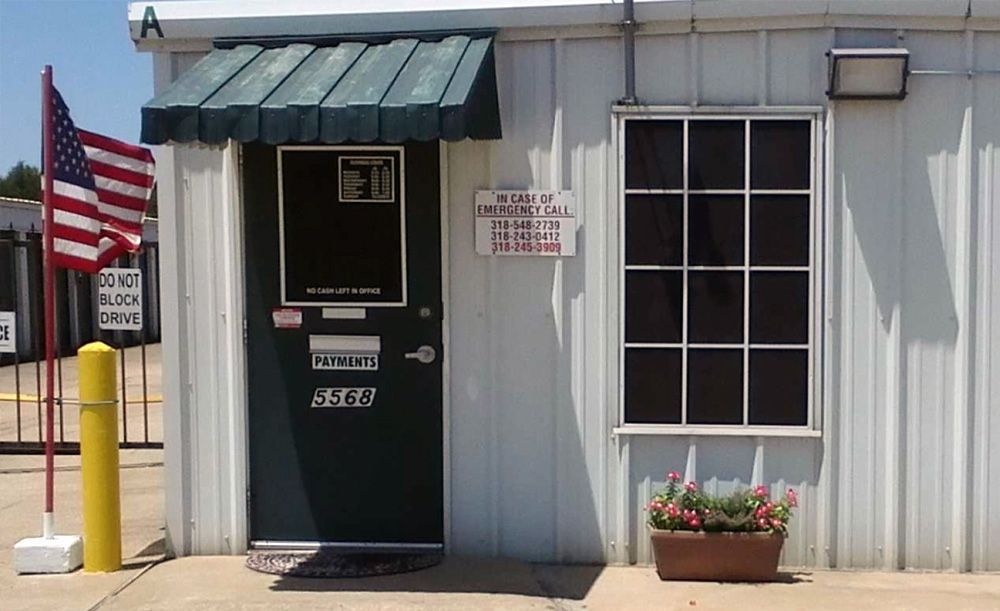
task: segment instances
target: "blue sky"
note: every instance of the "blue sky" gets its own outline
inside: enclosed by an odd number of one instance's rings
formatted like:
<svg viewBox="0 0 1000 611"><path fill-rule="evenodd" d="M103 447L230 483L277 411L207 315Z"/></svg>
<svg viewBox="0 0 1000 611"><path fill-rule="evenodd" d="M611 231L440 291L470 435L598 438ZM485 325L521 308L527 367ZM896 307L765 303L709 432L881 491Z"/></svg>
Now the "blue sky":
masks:
<svg viewBox="0 0 1000 611"><path fill-rule="evenodd" d="M62 94L78 127L136 143L139 137L141 105L152 96L152 61L150 53L136 53L129 37L127 21L127 1L121 0L0 0L0 174L21 159L39 166L40 150L40 71L46 62L53 66L55 84Z"/></svg>

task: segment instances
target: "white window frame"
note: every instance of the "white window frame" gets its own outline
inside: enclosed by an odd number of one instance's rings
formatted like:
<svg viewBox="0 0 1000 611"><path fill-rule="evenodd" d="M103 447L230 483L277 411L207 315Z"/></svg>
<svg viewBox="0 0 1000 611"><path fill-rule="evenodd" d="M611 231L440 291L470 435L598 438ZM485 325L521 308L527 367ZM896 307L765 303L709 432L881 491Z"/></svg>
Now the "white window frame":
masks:
<svg viewBox="0 0 1000 611"><path fill-rule="evenodd" d="M823 326L823 257L825 208L823 204L823 109L819 107L642 107L615 107L613 117L614 141L611 149L617 153L617 178L614 182L617 224L614 272L617 281L613 283L617 306L616 337L613 346L617 360L617 424L612 431L616 435L687 435L821 437ZM677 266L625 265L625 196L640 194L682 195L684 208L684 236L688 234L688 199L692 192L688 187L688 122L699 120L745 121L744 161L745 183L742 189L717 189L695 190L694 194L738 194L744 196L745 215L749 213L751 195L780 194L809 195L810 213L810 250L808 267L792 266L750 266L749 222L744 224L744 265L731 267L744 273L744 341L738 344L700 344L687 342L688 320L688 272L703 266L689 266L687 260L689 249L685 244L683 265ZM807 421L805 425L749 425L749 349L770 345L749 343L749 272L758 271L809 271L808 377ZM625 282L628 270L645 270L683 271L682 341L678 343L643 343L642 347L682 349L681 424L631 424L625 422L625 348L639 348L636 343L625 343ZM686 347L743 348L743 424L696 425L686 424L687 407ZM809 190L750 189L750 122L755 120L784 120L809 121L811 125L811 157ZM627 121L684 120L683 189L625 189L625 131ZM725 270L725 266L706 266L713 270ZM783 344L789 349L797 346Z"/></svg>

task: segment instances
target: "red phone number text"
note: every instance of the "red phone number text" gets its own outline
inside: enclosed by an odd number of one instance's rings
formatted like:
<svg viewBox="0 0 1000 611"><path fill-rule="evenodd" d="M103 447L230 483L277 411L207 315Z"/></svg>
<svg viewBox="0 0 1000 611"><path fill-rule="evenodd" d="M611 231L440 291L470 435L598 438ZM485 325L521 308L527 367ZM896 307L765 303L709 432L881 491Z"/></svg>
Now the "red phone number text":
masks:
<svg viewBox="0 0 1000 611"><path fill-rule="evenodd" d="M561 243L557 242L532 242L510 241L501 241L491 243L493 254L506 253L520 253L531 254L548 253L561 254Z"/></svg>

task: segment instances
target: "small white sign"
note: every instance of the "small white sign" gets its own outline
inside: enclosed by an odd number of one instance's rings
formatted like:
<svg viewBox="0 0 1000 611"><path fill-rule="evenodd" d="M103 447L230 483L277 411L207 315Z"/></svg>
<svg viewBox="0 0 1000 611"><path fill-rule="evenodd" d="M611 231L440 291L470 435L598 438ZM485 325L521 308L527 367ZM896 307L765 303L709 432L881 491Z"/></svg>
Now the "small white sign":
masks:
<svg viewBox="0 0 1000 611"><path fill-rule="evenodd" d="M381 344L380 336L345 335L309 335L309 349L312 370L371 371L377 371L379 367L379 359Z"/></svg>
<svg viewBox="0 0 1000 611"><path fill-rule="evenodd" d="M377 371L379 368L379 355L375 354L349 354L327 353L311 353L312 370L321 370L360 371Z"/></svg>
<svg viewBox="0 0 1000 611"><path fill-rule="evenodd" d="M12 311L4 311L0 313L0 353L12 353L16 352L16 313Z"/></svg>
<svg viewBox="0 0 1000 611"><path fill-rule="evenodd" d="M128 268L105 268L98 273L98 309L99 327L104 330L119 330L138 331L142 330L143 317L142 306L142 273L140 269Z"/></svg>
<svg viewBox="0 0 1000 611"><path fill-rule="evenodd" d="M477 191L475 197L475 230L476 252L482 255L523 256L574 256L576 248L576 214L575 197L572 191L538 191L492 190L488 191Z"/></svg>
<svg viewBox="0 0 1000 611"><path fill-rule="evenodd" d="M340 408L369 407L373 404L377 388L369 387L334 387L332 388L315 388L311 404L311 408Z"/></svg>

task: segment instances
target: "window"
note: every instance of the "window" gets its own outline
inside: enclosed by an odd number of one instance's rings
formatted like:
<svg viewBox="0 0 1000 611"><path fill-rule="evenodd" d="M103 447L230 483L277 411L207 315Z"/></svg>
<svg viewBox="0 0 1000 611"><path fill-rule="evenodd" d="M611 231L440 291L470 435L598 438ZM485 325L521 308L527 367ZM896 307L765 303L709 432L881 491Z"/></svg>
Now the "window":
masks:
<svg viewBox="0 0 1000 611"><path fill-rule="evenodd" d="M766 116L744 118L711 115L703 117L667 118L625 118L621 252L623 418L625 425L770 426L811 426L814 300L814 123L810 117Z"/></svg>

